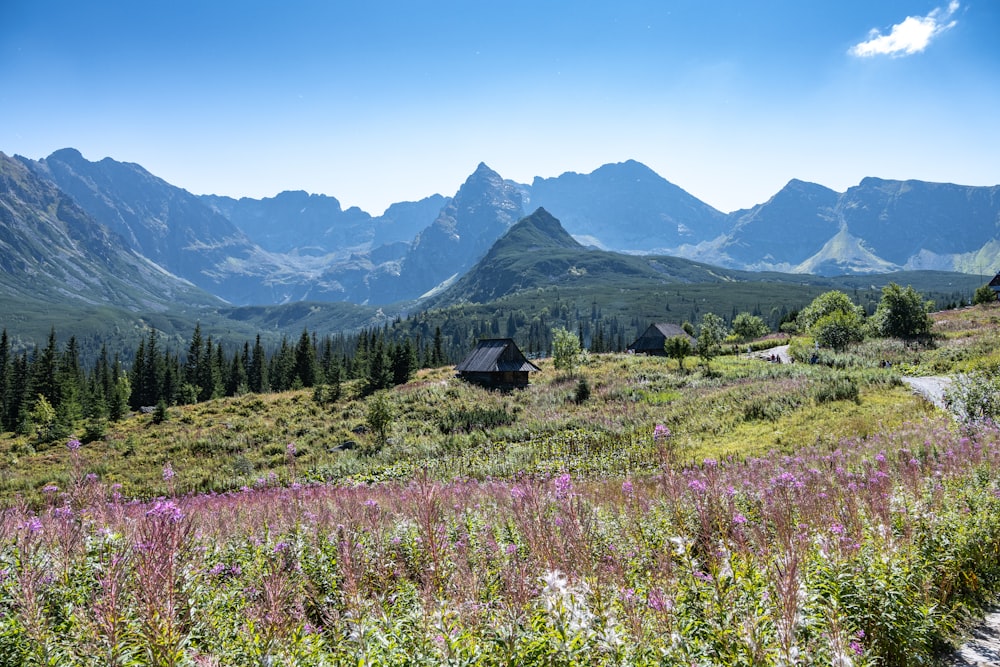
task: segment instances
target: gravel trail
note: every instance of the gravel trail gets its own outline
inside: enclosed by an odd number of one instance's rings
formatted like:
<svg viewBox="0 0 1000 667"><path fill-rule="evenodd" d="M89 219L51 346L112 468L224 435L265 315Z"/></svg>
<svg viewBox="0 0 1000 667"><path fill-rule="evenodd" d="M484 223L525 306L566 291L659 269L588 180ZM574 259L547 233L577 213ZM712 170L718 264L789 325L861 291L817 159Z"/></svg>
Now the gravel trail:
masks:
<svg viewBox="0 0 1000 667"><path fill-rule="evenodd" d="M920 395L941 409L947 410L944 398L947 388L951 385L952 379L948 377L940 376L925 376L921 377L909 376L902 376L902 381L909 385L914 392Z"/></svg>

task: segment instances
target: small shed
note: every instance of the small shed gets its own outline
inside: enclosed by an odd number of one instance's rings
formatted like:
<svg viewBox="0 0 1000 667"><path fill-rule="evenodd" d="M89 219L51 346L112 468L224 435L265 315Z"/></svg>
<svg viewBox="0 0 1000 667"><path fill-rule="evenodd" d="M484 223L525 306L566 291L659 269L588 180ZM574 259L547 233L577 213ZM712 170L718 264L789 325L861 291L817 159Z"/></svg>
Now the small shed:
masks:
<svg viewBox="0 0 1000 667"><path fill-rule="evenodd" d="M658 356L665 356L664 344L667 339L678 336L684 336L694 345L694 340L681 326L671 323L654 323L649 326L637 340L628 346L627 350L634 353Z"/></svg>
<svg viewBox="0 0 1000 667"><path fill-rule="evenodd" d="M988 285L994 292L996 294L1000 297L1000 273L998 273L991 281Z"/></svg>
<svg viewBox="0 0 1000 667"><path fill-rule="evenodd" d="M529 372L539 372L539 368L526 359L513 340L509 338L481 339L476 347L455 369L460 377L466 380L486 387L503 389L514 388L523 388L529 384Z"/></svg>

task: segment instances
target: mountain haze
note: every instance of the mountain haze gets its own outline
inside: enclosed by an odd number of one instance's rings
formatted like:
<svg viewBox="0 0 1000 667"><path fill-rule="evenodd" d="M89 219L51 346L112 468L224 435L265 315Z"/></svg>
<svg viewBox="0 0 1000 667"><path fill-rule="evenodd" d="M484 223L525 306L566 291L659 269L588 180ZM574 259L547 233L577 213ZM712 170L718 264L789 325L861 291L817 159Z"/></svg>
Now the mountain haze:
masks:
<svg viewBox="0 0 1000 667"><path fill-rule="evenodd" d="M172 274L130 249L120 236L94 220L68 196L49 182L39 178L21 162L0 153L0 286L8 305L13 302L107 306L135 311L164 311L181 302L187 306L220 306L221 301Z"/></svg>
<svg viewBox="0 0 1000 667"><path fill-rule="evenodd" d="M540 209L561 223L560 229L585 246L639 255L674 256L736 270L800 272L826 275L871 273L907 269L962 270L982 274L1000 267L1000 188L867 178L843 193L795 178L765 203L725 215L633 160L603 166L589 174L567 173L555 178L535 178L531 185L514 183L481 163L451 198L436 194L419 201L393 204L377 217L354 207L344 210L336 197L293 191L262 199L195 196L152 175L140 166L106 158L92 163L74 149L64 149L38 161L17 157L21 164L73 200L86 214L120 236L125 246L154 265L235 305L292 303L302 301L339 301L372 305L419 301L444 292L478 263L517 221ZM481 280L471 294L501 293L514 285L513 278L490 288Z"/></svg>

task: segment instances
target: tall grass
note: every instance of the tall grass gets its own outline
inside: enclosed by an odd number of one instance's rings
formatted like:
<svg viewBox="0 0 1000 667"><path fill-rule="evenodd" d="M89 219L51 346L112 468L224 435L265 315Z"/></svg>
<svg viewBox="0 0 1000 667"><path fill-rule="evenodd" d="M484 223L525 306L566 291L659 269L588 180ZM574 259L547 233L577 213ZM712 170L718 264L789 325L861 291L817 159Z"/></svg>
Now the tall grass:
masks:
<svg viewBox="0 0 1000 667"><path fill-rule="evenodd" d="M0 659L6 664L403 664L786 664L923 665L966 609L987 600L1000 584L1000 433L988 427L963 436L946 421L924 421L887 433L763 456L672 466L669 437L649 438L664 467L656 474L590 479L565 472L525 475L501 481L467 479L444 483L422 474L406 482L356 485L268 485L220 494L196 494L139 503L87 477L69 490L51 490L43 508L11 507L0 516Z"/></svg>

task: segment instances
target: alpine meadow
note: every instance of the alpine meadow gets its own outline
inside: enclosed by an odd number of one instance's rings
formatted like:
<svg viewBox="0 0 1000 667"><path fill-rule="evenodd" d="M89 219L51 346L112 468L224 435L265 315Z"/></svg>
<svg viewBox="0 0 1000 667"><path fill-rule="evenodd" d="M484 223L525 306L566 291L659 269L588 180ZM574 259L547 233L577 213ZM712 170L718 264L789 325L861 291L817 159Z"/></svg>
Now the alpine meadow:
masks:
<svg viewBox="0 0 1000 667"><path fill-rule="evenodd" d="M0 475L0 667L967 667L1000 664L1000 3L969 0L894 0L836 3L647 0L483 3L451 2L132 3L8 0L0 3Z"/></svg>

